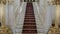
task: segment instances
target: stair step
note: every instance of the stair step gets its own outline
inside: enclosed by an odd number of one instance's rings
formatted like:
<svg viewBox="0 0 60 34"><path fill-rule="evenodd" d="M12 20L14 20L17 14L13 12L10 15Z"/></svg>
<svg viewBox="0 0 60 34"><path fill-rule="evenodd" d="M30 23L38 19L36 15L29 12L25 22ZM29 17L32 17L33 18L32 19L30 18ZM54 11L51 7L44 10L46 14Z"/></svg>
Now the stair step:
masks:
<svg viewBox="0 0 60 34"><path fill-rule="evenodd" d="M36 19L34 18L23 18L26 19Z"/></svg>
<svg viewBox="0 0 60 34"><path fill-rule="evenodd" d="M34 22L24 22L27 23L36 23Z"/></svg>
<svg viewBox="0 0 60 34"><path fill-rule="evenodd" d="M30 22L32 23L24 23L24 25L29 25L30 24L35 25L37 24Z"/></svg>
<svg viewBox="0 0 60 34"><path fill-rule="evenodd" d="M24 20L24 22L35 22L35 20Z"/></svg>
<svg viewBox="0 0 60 34"><path fill-rule="evenodd" d="M34 14L32 10L29 10L31 11L24 13L27 14Z"/></svg>
<svg viewBox="0 0 60 34"><path fill-rule="evenodd" d="M36 33L22 33L25 34L38 34Z"/></svg>
<svg viewBox="0 0 60 34"><path fill-rule="evenodd" d="M33 14L31 13L35 14L34 13L32 10L28 12L28 9L27 12L24 14L28 13Z"/></svg>
<svg viewBox="0 0 60 34"><path fill-rule="evenodd" d="M24 17L35 17L32 15L27 15Z"/></svg>
<svg viewBox="0 0 60 34"><path fill-rule="evenodd" d="M34 29L36 27L30 27L26 28L26 27L22 29Z"/></svg>
<svg viewBox="0 0 60 34"><path fill-rule="evenodd" d="M33 15L31 14L24 14L27 15Z"/></svg>
<svg viewBox="0 0 60 34"><path fill-rule="evenodd" d="M24 15L27 16L35 16L33 15Z"/></svg>
<svg viewBox="0 0 60 34"><path fill-rule="evenodd" d="M36 33L38 31L34 30L23 30L25 34L26 33L30 33L28 32L32 33Z"/></svg>
<svg viewBox="0 0 60 34"><path fill-rule="evenodd" d="M27 26L22 28L28 29L26 28L31 29L35 29L37 27L33 27L29 26L30 27Z"/></svg>
<svg viewBox="0 0 60 34"><path fill-rule="evenodd" d="M24 20L24 22L35 22L35 20Z"/></svg>
<svg viewBox="0 0 60 34"><path fill-rule="evenodd" d="M35 18L33 17L24 17L27 18Z"/></svg>
<svg viewBox="0 0 60 34"><path fill-rule="evenodd" d="M24 23L24 25L37 25L34 23Z"/></svg>
<svg viewBox="0 0 60 34"><path fill-rule="evenodd" d="M35 25L23 25L26 26L32 26L30 27L35 26L37 25Z"/></svg>
<svg viewBox="0 0 60 34"><path fill-rule="evenodd" d="M25 16L25 18L34 18L35 20L34 16Z"/></svg>
<svg viewBox="0 0 60 34"><path fill-rule="evenodd" d="M34 19L24 19L27 20L36 20Z"/></svg>
<svg viewBox="0 0 60 34"><path fill-rule="evenodd" d="M25 16L26 18L28 17L32 18L30 17L35 17L33 16Z"/></svg>
<svg viewBox="0 0 60 34"><path fill-rule="evenodd" d="M32 13L34 14L35 13L31 10L29 9L27 10L26 10L25 14L29 13L33 14ZM28 10L29 10L29 11L28 12Z"/></svg>
<svg viewBox="0 0 60 34"><path fill-rule="evenodd" d="M25 30L31 30L29 31L33 30L37 30L35 29L22 29Z"/></svg>
<svg viewBox="0 0 60 34"><path fill-rule="evenodd" d="M31 14L24 14L27 15L33 15Z"/></svg>

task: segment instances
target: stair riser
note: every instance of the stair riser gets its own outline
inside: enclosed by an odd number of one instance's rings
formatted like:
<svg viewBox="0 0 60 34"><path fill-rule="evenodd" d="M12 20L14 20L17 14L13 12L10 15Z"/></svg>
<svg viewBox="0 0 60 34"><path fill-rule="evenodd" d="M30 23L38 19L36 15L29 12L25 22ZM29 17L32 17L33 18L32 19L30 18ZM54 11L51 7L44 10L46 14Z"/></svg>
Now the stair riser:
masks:
<svg viewBox="0 0 60 34"><path fill-rule="evenodd" d="M24 14L27 15L33 15L31 14Z"/></svg>
<svg viewBox="0 0 60 34"><path fill-rule="evenodd" d="M35 29L37 27L30 27L26 26L28 27L23 27L23 29L28 29L26 28L31 29Z"/></svg>
<svg viewBox="0 0 60 34"><path fill-rule="evenodd" d="M33 14L27 13L26 15L32 15ZM33 15L34 15L34 14Z"/></svg>
<svg viewBox="0 0 60 34"><path fill-rule="evenodd" d="M33 17L24 17L27 18L35 18Z"/></svg>
<svg viewBox="0 0 60 34"><path fill-rule="evenodd" d="M23 25L37 25L34 23L26 23Z"/></svg>
<svg viewBox="0 0 60 34"><path fill-rule="evenodd" d="M25 17L30 17L30 18L35 16L31 15L32 16L28 15L30 16L26 15Z"/></svg>
<svg viewBox="0 0 60 34"><path fill-rule="evenodd" d="M27 17L29 18L24 18L27 19L34 19L36 18L31 18Z"/></svg>
<svg viewBox="0 0 60 34"><path fill-rule="evenodd" d="M37 33L37 31L35 30L30 30L32 31L27 30L23 30L24 32L22 33Z"/></svg>
<svg viewBox="0 0 60 34"><path fill-rule="evenodd" d="M24 22L35 22L35 20L31 21L33 20L28 21L30 20L24 20Z"/></svg>
<svg viewBox="0 0 60 34"><path fill-rule="evenodd" d="M34 18L34 15L25 15L28 16L33 16Z"/></svg>

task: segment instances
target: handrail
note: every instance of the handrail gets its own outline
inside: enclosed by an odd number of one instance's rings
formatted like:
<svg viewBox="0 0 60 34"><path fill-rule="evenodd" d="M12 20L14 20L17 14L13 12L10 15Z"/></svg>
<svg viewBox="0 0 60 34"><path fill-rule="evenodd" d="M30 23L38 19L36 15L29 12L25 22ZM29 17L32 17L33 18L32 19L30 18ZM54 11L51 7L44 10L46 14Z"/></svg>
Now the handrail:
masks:
<svg viewBox="0 0 60 34"><path fill-rule="evenodd" d="M19 16L18 15L18 12L16 11L20 11L20 13L21 13L23 5L25 4L23 2L21 6L22 7L18 6L21 8L16 7L18 8L15 10L15 17ZM21 10L18 10L19 9Z"/></svg>
<svg viewBox="0 0 60 34"><path fill-rule="evenodd" d="M38 10L40 10L37 4L37 3L34 4L37 6L38 16L40 21L43 22L43 17L44 16L40 15L40 11Z"/></svg>
<svg viewBox="0 0 60 34"><path fill-rule="evenodd" d="M24 7L24 2L23 2L20 8L20 14L22 10L23 5Z"/></svg>
<svg viewBox="0 0 60 34"><path fill-rule="evenodd" d="M17 14L15 18L16 21L18 17L21 13L23 9L23 7L25 3L23 2L18 13ZM17 13L17 10L16 11Z"/></svg>

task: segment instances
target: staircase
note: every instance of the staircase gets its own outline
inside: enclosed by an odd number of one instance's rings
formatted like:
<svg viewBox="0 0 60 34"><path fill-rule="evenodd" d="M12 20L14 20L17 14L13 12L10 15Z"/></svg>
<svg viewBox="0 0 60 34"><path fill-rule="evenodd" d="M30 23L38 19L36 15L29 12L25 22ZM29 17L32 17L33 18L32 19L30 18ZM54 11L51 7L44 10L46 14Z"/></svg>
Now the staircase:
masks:
<svg viewBox="0 0 60 34"><path fill-rule="evenodd" d="M33 7L32 3L27 3L25 15L23 27L22 32L22 34L37 34L36 22L35 19Z"/></svg>

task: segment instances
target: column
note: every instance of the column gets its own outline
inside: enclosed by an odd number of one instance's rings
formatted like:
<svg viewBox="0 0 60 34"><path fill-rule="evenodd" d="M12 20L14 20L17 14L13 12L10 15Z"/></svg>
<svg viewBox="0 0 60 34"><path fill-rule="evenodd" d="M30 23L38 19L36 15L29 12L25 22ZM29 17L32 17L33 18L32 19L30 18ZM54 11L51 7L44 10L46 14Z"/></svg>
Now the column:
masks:
<svg viewBox="0 0 60 34"><path fill-rule="evenodd" d="M5 24L8 25L9 25L8 18L8 10L9 12L8 7L8 0L6 0L6 4L5 11L5 21L6 19Z"/></svg>
<svg viewBox="0 0 60 34"><path fill-rule="evenodd" d="M56 5L56 18L55 22L55 26L57 29L59 24L59 20L60 16L59 18L60 14L60 5Z"/></svg>

